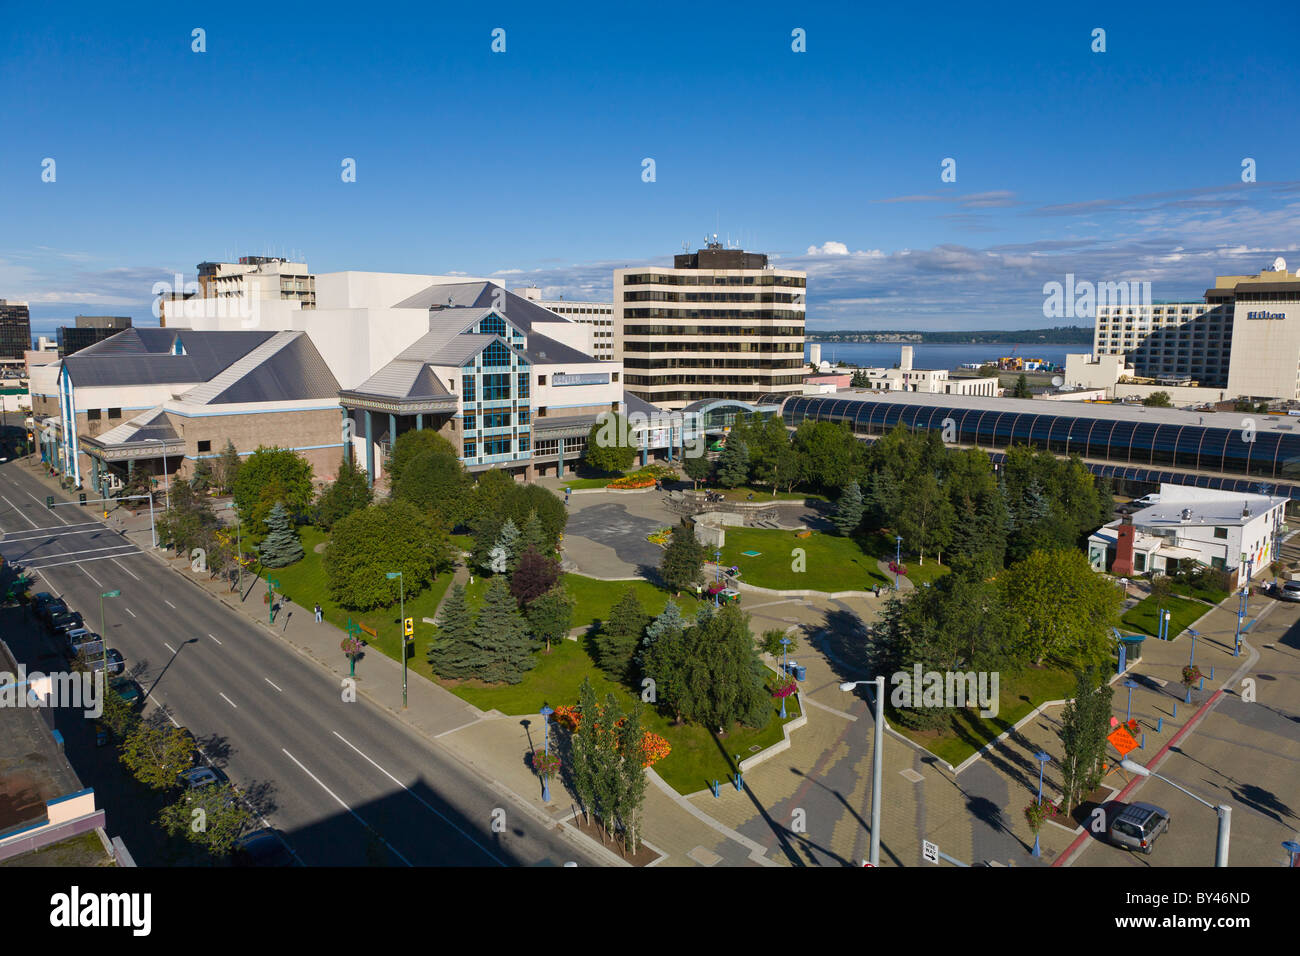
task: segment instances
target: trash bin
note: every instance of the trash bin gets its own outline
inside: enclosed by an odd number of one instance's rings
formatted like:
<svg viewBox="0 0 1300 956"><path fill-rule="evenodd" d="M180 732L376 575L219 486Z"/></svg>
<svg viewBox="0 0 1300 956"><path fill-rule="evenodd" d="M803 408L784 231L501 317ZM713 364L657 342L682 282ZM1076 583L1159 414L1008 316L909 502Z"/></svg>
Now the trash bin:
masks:
<svg viewBox="0 0 1300 956"><path fill-rule="evenodd" d="M806 667L802 666L794 666L796 681L805 681L806 677Z"/></svg>

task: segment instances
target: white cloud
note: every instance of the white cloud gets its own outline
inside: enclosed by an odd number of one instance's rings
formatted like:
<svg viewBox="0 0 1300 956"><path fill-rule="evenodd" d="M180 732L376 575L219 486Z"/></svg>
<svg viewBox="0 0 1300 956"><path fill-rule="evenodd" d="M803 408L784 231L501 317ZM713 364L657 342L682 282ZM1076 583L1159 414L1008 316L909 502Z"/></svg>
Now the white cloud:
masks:
<svg viewBox="0 0 1300 956"><path fill-rule="evenodd" d="M826 255L847 256L849 252L847 245L841 242L835 241L826 241L821 247L815 246L808 246L806 254L810 256L819 255Z"/></svg>

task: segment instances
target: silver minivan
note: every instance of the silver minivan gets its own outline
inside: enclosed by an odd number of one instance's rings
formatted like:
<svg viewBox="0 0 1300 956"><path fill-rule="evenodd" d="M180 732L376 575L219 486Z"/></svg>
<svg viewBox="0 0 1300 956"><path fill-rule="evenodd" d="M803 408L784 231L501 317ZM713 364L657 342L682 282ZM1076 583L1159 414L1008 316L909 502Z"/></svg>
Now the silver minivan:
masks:
<svg viewBox="0 0 1300 956"><path fill-rule="evenodd" d="M1149 855L1157 838L1169 829L1169 812L1150 803L1135 803L1129 805L1112 821L1109 831L1111 839L1115 844L1141 850Z"/></svg>

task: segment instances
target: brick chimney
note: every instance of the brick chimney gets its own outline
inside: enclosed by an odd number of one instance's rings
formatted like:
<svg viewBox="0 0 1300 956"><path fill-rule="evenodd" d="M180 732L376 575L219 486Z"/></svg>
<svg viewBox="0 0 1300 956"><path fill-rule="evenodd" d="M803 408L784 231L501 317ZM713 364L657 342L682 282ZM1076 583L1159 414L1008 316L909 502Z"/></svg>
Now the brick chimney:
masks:
<svg viewBox="0 0 1300 956"><path fill-rule="evenodd" d="M1122 518L1121 523L1117 528L1116 558L1111 567L1111 573L1118 577L1132 577L1134 570L1134 559L1133 561L1135 533L1131 515L1125 514Z"/></svg>

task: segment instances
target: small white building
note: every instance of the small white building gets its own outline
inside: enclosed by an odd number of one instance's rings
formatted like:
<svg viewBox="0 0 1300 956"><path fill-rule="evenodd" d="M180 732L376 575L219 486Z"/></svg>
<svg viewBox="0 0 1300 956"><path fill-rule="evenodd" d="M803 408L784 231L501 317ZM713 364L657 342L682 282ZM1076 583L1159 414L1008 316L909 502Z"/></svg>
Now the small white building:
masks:
<svg viewBox="0 0 1300 956"><path fill-rule="evenodd" d="M992 397L1001 395L998 377L979 378L965 377L952 379L947 369L917 369L913 367L913 346L902 346L899 367L893 368L863 368L858 370L866 374L869 389L884 391L903 391L942 394L972 395Z"/></svg>
<svg viewBox="0 0 1300 956"><path fill-rule="evenodd" d="M1211 490L1175 484L1161 484L1158 501L1124 518L1108 523L1089 537L1088 558L1094 569L1125 576L1172 571L1179 560L1189 559L1210 567L1252 577L1267 573L1284 527L1286 498L1273 496Z"/></svg>

